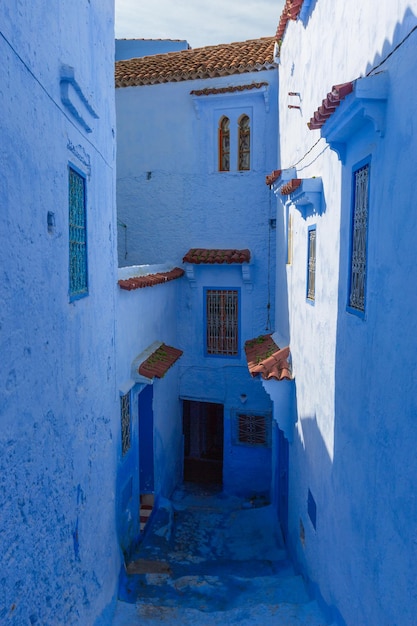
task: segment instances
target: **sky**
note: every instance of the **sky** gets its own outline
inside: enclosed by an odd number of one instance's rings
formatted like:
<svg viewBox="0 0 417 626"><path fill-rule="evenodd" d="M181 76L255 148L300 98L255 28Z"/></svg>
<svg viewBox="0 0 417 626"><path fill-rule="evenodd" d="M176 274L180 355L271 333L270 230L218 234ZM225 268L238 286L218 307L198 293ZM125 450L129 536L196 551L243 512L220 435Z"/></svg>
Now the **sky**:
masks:
<svg viewBox="0 0 417 626"><path fill-rule="evenodd" d="M116 22L116 38L163 39L185 39L192 48L257 38L265 36L274 37L285 0L115 0Z"/></svg>

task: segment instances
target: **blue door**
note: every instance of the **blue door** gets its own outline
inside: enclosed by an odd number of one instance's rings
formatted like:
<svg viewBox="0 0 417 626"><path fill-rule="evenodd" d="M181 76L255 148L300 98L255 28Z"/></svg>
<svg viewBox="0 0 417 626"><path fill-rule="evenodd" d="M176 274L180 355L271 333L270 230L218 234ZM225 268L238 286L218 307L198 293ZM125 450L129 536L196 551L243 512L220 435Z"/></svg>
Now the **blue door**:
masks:
<svg viewBox="0 0 417 626"><path fill-rule="evenodd" d="M140 494L153 493L154 489L154 435L153 404L153 385L147 385L140 393L138 399L139 433L139 470Z"/></svg>
<svg viewBox="0 0 417 626"><path fill-rule="evenodd" d="M284 541L285 543L287 541L288 533L288 485L289 463L289 444L282 430L278 429L278 461L277 466L278 474L277 478L278 498L278 516Z"/></svg>

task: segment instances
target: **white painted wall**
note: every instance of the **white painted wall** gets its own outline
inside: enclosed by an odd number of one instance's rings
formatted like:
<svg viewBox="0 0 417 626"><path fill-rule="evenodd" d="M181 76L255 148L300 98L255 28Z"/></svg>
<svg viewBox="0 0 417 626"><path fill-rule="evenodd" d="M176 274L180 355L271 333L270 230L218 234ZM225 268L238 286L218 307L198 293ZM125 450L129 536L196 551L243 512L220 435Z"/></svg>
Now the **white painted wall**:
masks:
<svg viewBox="0 0 417 626"><path fill-rule="evenodd" d="M278 206L278 226L284 236L287 208L293 216L294 241L293 264L287 267L291 351L296 381L298 419L293 443L290 448L290 546L299 566L328 606L338 609L340 622L350 625L414 624L416 611L416 544L411 520L416 519L417 509L414 492L416 425L416 369L415 313L417 302L414 286L415 250L416 135L415 106L417 91L415 82L417 31L400 44L417 23L417 3L408 1L368 3L335 3L328 0L313 1L303 20L289 23L282 46L280 70L280 134L281 168L288 168L300 161L296 168L298 178L323 177L324 212L304 216L292 205ZM308 130L306 124L333 86L365 75L391 53L379 69L388 72L389 80L385 137L379 137L370 121L348 139L344 164L323 138L308 154L321 132ZM366 319L346 312L349 253L352 167L370 154L371 161ZM313 222L317 227L317 269L315 306L306 303L307 231ZM306 509L309 488L317 504L317 526L314 530ZM305 530L305 544L300 539L300 520ZM349 95L336 114L348 106ZM300 104L301 110L288 108L288 104ZM301 97L287 96L289 92L299 92Z"/></svg>

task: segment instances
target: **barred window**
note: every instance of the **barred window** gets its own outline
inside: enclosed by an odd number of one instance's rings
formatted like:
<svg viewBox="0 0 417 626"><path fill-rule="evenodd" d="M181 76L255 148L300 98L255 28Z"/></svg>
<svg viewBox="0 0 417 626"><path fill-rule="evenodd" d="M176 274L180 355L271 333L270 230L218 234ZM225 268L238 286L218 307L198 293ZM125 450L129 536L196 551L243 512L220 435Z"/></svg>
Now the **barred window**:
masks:
<svg viewBox="0 0 417 626"><path fill-rule="evenodd" d="M369 193L368 195L370 164L369 163L353 172L353 200L352 219L351 242L350 274L349 307L361 312L365 311L366 268L367 264L367 242Z"/></svg>
<svg viewBox="0 0 417 626"><path fill-rule="evenodd" d="M70 299L73 300L88 295L87 256L86 206L86 191L85 178L70 167L69 170L69 291Z"/></svg>
<svg viewBox="0 0 417 626"><path fill-rule="evenodd" d="M238 290L234 290L218 289L220 290L206 289L206 352L210 355L237 356L239 352L238 337L238 309L239 305L238 300Z"/></svg>
<svg viewBox="0 0 417 626"><path fill-rule="evenodd" d="M313 301L315 300L315 289L316 267L316 226L312 227L309 227L308 234L308 258L307 281L307 299Z"/></svg>
<svg viewBox="0 0 417 626"><path fill-rule="evenodd" d="M238 152L238 170L250 170L250 121L248 115L243 115L239 120Z"/></svg>
<svg viewBox="0 0 417 626"><path fill-rule="evenodd" d="M219 128L219 171L230 171L230 123L229 118L223 116L220 121Z"/></svg>
<svg viewBox="0 0 417 626"><path fill-rule="evenodd" d="M261 414L245 414L237 413L237 443L253 446L270 446L271 417L269 415Z"/></svg>
<svg viewBox="0 0 417 626"><path fill-rule="evenodd" d="M121 428L122 448L122 453L124 456L129 449L131 445L131 423L130 400L130 391L128 393L120 397Z"/></svg>

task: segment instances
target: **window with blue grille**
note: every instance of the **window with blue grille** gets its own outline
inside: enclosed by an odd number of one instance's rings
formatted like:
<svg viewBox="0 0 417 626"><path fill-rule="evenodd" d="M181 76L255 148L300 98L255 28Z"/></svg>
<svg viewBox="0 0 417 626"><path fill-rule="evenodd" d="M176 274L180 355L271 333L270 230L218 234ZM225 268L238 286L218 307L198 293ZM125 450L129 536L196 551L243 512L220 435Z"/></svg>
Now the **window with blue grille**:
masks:
<svg viewBox="0 0 417 626"><path fill-rule="evenodd" d="M86 203L86 181L84 177L74 169L69 166L69 290L70 300L74 300L82 297L88 295L87 253Z"/></svg>
<svg viewBox="0 0 417 626"><path fill-rule="evenodd" d="M369 191L369 183L370 163L368 162L355 169L353 173L353 188L351 234L350 257L350 272L349 287L348 308L355 312L364 313L365 309L366 276L367 264L367 245L368 223Z"/></svg>
<svg viewBox="0 0 417 626"><path fill-rule="evenodd" d="M310 226L308 230L308 256L307 279L307 300L313 303L315 300L316 267L316 226Z"/></svg>

